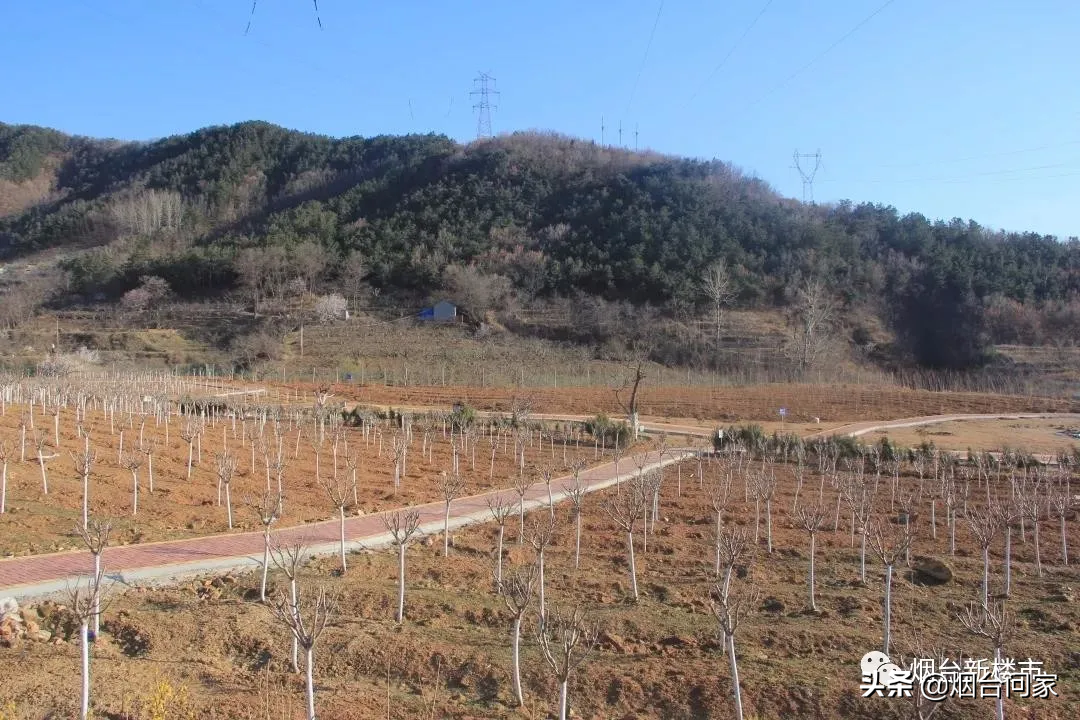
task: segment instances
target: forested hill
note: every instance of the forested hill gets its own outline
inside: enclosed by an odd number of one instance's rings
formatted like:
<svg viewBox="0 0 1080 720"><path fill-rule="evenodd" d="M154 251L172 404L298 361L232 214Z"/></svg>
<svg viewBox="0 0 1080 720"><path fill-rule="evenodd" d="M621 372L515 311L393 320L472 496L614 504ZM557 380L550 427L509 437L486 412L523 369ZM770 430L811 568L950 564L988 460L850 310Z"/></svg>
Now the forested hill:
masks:
<svg viewBox="0 0 1080 720"><path fill-rule="evenodd" d="M50 248L98 249L71 256L66 292L114 300L148 276L161 276L180 296L214 296L246 287L270 296L299 274L309 287L354 286L362 281L387 293L423 294L475 285L501 289L519 301L580 293L671 308L710 307L700 279L707 265L722 258L732 282L734 307L787 306L807 278L823 279L845 309L878 315L922 364L958 367L976 363L988 339L1039 342L1050 334L1080 330L1080 243L1027 233L1001 233L965 220L933 221L882 205L806 205L778 196L768 185L726 164L623 151L550 134L520 133L462 146L439 134L332 139L259 122L247 122L149 142L129 143L72 137L40 127L0 125L0 258L9 260ZM474 303L493 302L491 292L470 295Z"/></svg>

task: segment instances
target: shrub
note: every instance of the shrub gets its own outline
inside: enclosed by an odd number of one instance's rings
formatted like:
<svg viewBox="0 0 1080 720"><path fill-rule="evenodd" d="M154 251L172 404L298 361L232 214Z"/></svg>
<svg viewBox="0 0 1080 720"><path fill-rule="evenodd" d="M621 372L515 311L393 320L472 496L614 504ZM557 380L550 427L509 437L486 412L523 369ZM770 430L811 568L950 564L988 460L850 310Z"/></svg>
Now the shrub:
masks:
<svg viewBox="0 0 1080 720"><path fill-rule="evenodd" d="M613 421L601 412L591 420L585 422L584 427L593 437L598 439L603 446L607 447L609 442L618 447L624 447L629 445L632 433L626 422L620 421Z"/></svg>

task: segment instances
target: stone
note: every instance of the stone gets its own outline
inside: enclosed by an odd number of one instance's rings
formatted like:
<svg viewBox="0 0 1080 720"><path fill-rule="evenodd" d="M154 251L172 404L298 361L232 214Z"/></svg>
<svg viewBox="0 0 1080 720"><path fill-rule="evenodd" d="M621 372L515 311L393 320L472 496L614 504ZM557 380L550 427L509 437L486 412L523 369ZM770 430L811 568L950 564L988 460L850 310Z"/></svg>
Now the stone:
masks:
<svg viewBox="0 0 1080 720"><path fill-rule="evenodd" d="M940 585L949 583L953 577L953 571L945 562L938 559L925 556L918 556L913 559L912 568L913 580L919 584L928 585Z"/></svg>

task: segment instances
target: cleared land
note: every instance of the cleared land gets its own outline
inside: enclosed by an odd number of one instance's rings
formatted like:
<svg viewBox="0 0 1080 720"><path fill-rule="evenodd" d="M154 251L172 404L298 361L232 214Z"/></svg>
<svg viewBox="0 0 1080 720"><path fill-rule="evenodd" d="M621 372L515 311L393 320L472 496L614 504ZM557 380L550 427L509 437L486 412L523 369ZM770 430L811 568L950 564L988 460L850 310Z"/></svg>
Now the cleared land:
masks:
<svg viewBox="0 0 1080 720"><path fill-rule="evenodd" d="M1080 420L1063 421L1058 420L1025 419L1019 420L1004 419L1000 420L962 420L915 427L883 430L864 435L860 439L867 441L887 436L890 440L903 446L914 447L928 441L941 449L961 451L970 449L977 451L989 451L1007 448L1035 454L1052 456L1063 450L1071 452L1080 448L1080 439L1074 438L1073 433L1080 433Z"/></svg>
<svg viewBox="0 0 1080 720"><path fill-rule="evenodd" d="M216 455L226 448L237 460L237 471L230 488L235 530L260 529L258 517L251 504L269 489L277 493L276 472L267 470L267 450L273 463L277 446L271 423L266 423L260 443L256 422L219 419L209 424L194 447L192 477L187 479L188 444L181 436L185 418L170 417L166 441L166 425L151 416L118 417L112 425L102 412L91 411L83 424L97 457L90 480L90 516L113 519L115 542L131 543L199 536L229 531L224 495L219 503ZM0 514L0 555L19 555L83 548L73 529L81 519L83 492L71 455L83 450L83 441L77 437L74 408L60 410L60 445L55 446L53 410L35 409L34 429L27 429L25 461L21 461L21 423L25 407L8 405L6 414L0 417L0 440L7 441L12 453L8 466L7 512ZM373 431L346 427L335 461L330 433L319 446L320 478L333 478L334 465L342 482L352 481L346 458L351 453L357 458L357 496L347 509L349 516L439 499L438 474L452 467L451 433L440 425L429 429L426 454L423 428L416 424L405 457L405 473L397 490L393 487L394 428L384 425ZM316 478L315 433L310 425L301 428L284 421L281 427L286 468L282 479L286 498L279 525L293 525L336 517L337 510ZM479 432L475 435L467 446L457 437L460 471L469 494L497 487L509 487L519 468L510 432ZM590 436L575 427L573 436L553 430L531 433L524 446L526 470L535 475L537 467L563 468L577 460L601 461ZM125 453L137 449L141 431L143 446L152 447L154 490L150 492L147 457L140 457L138 513L133 515L133 477L119 462L122 431ZM46 495L34 439L40 434L45 441L44 452L49 491Z"/></svg>
<svg viewBox="0 0 1080 720"><path fill-rule="evenodd" d="M334 559L315 560L302 572L302 588L327 587L338 596L339 610L316 652L317 707L323 716L351 720L398 718L439 717L460 718L549 717L556 689L532 638L536 623L535 605L526 618L523 645L524 714L512 706L508 672L510 615L489 584L494 527L480 526L456 533L450 559L441 558L441 542L409 550L405 624L399 629L392 620L396 596L396 557L391 551L357 554L344 577L334 577ZM581 568L573 569L573 524L564 505L557 509L560 526L547 556L547 606L578 604L603 625L601 644L570 681L570 699L578 718L731 718L730 681L708 600L715 523L708 488L724 471L706 463L703 487L689 477L698 470L693 462L665 473L658 523L645 548L637 536L640 602L630 603L624 539L600 505L614 490L585 499ZM859 582L859 552L846 508L834 533L831 511L817 545L818 614L806 612L807 535L794 525L791 509L795 484L792 467L777 466L779 490L773 504L773 553L766 550L764 519L754 561L732 581L736 593L757 587L760 597L738 631L736 642L746 710L761 718L901 718L909 706L904 700L859 697L859 657L881 644L883 578L881 562L870 559L866 586ZM172 690L186 689L187 701L169 700L173 712L186 705L196 717L299 717L303 707L303 676L287 672L288 635L256 601L258 577L241 575L169 588L128 590L109 605L102 638L93 648L95 705L103 715L124 718L148 717L149 704L166 682ZM1006 648L1008 657L1039 659L1058 678L1056 699L1007 702L1006 715L1070 720L1080 713L1080 663L1076 653L1080 620L1077 570L1062 566L1053 523L1044 520L1041 577L1036 574L1030 525L1023 541L1014 527L1012 609L1018 621ZM910 655L916 637L926 647L939 647L951 657L992 657L990 644L963 631L956 617L977 598L982 575L981 556L963 518L957 520L958 555L948 557L948 537L939 503L937 539L931 539L927 506L919 513L914 554L943 558L956 573L952 582L937 587L914 584L902 568L893 577L894 652ZM0 653L1 696L32 716L69 712L77 695L77 645L29 643ZM754 507L737 472L724 522L754 534ZM948 700L946 717L982 719L992 713L992 701ZM514 566L533 561L533 550L517 544L517 524L508 524L506 561ZM71 636L63 610L46 605L41 625L63 638ZM1001 590L1001 538L991 549L993 591ZM819 479L809 474L799 502L818 502ZM825 483L821 503L835 508L836 491ZM877 500L880 512L889 514L887 479ZM1068 540L1075 546L1080 537L1076 521L1068 522ZM915 490L919 480L905 473L900 490Z"/></svg>
<svg viewBox="0 0 1080 720"><path fill-rule="evenodd" d="M786 408L789 423L812 423L816 417L823 422L883 420L929 415L961 413L1064 412L1080 410L1080 401L1034 396L996 395L960 392L934 392L865 385L817 385L777 384L743 387L708 386L654 387L646 379L638 401L641 414L658 418L691 418L708 423L723 424L749 421L779 422L779 408ZM449 406L459 400L482 410L509 411L514 398L530 400L534 413L623 413L628 390L617 394L613 388L501 388L468 386L446 387L437 386L409 387L374 385L360 386L341 383L332 386L332 391L339 397L362 403L385 405ZM311 393L318 386L308 383L284 386L270 384L283 394L293 391Z"/></svg>

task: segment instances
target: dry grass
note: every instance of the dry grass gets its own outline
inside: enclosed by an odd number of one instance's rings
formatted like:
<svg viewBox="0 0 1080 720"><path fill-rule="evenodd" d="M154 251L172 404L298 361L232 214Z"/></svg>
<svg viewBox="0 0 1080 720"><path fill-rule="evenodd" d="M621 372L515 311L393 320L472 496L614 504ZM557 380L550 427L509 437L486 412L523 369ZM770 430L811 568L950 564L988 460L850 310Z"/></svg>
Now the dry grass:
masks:
<svg viewBox="0 0 1080 720"><path fill-rule="evenodd" d="M1057 420L968 420L948 422L916 427L884 430L863 437L867 441L885 436L902 446L913 447L928 441L941 449L963 451L969 449L977 451L999 450L1006 447L1030 453L1054 456L1061 450L1071 451L1080 447L1080 440L1072 438L1067 432L1080 432L1080 420L1065 421Z"/></svg>

